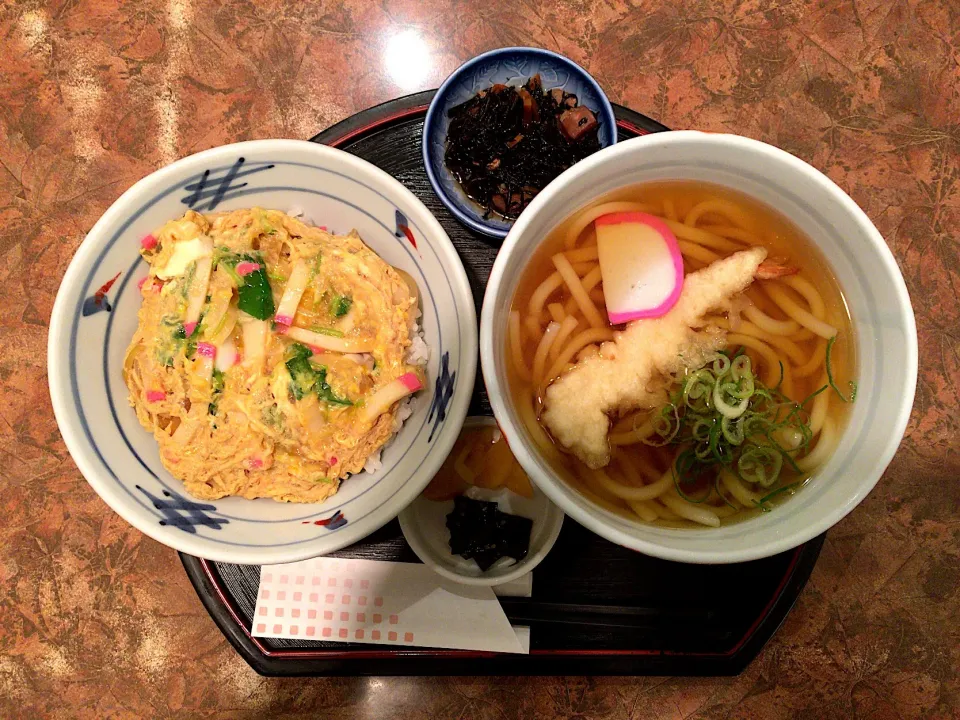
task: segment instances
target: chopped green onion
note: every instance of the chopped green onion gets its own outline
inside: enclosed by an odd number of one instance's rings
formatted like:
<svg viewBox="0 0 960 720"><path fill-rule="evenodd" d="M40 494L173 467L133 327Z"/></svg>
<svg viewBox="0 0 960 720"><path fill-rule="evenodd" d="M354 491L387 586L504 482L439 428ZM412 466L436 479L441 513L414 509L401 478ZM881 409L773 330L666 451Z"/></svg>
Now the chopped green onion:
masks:
<svg viewBox="0 0 960 720"><path fill-rule="evenodd" d="M693 440L701 442L707 442L709 441L711 429L715 423L715 419L698 418L695 422L690 432Z"/></svg>
<svg viewBox="0 0 960 720"><path fill-rule="evenodd" d="M687 407L696 412L702 412L711 409L711 391L716 379L710 371L704 368L697 371L688 376L683 387L683 402Z"/></svg>
<svg viewBox="0 0 960 720"><path fill-rule="evenodd" d="M344 337L344 333L341 331L332 328L328 328L319 326L312 326L311 330L319 334L340 338Z"/></svg>
<svg viewBox="0 0 960 720"><path fill-rule="evenodd" d="M712 393L713 404L719 413L725 417L733 419L740 417L746 410L748 406L751 393L745 397L741 398L736 398L739 393L735 384L731 383L724 384L716 383L713 388ZM735 404L728 402L725 395L739 399L739 402Z"/></svg>
<svg viewBox="0 0 960 720"><path fill-rule="evenodd" d="M829 385L824 385L807 396L804 400L800 401L799 406L803 406L807 404L812 399L828 389Z"/></svg>
<svg viewBox="0 0 960 720"><path fill-rule="evenodd" d="M724 416L721 421L721 430L724 437L731 445L741 445L744 440L744 419L742 415L741 417L734 420Z"/></svg>
<svg viewBox="0 0 960 720"><path fill-rule="evenodd" d="M695 483L697 479L698 469L698 462L696 456L688 450L680 454L671 468L675 488L683 499L695 504L701 503L708 499L712 492L712 488L708 488L705 494L700 499L695 499L686 494L680 485Z"/></svg>
<svg viewBox="0 0 960 720"><path fill-rule="evenodd" d="M211 381L212 395L212 399L208 406L208 414L216 416L218 409L219 395L223 392L225 384L225 374L221 371L214 368Z"/></svg>
<svg viewBox="0 0 960 720"><path fill-rule="evenodd" d="M753 381L752 364L748 355L737 355L732 362L730 366L730 373L735 382L747 378Z"/></svg>
<svg viewBox="0 0 960 720"><path fill-rule="evenodd" d="M782 486L762 497L757 502L757 507L760 507L765 512L770 510L766 506L769 500L786 492L791 491L797 486L801 484L800 481L796 481L787 485Z"/></svg>
<svg viewBox="0 0 960 720"><path fill-rule="evenodd" d="M781 471L783 460L783 455L780 450L770 446L753 446L743 451L737 463L737 470L740 476L744 481L760 485L764 487L769 487L775 482Z"/></svg>
<svg viewBox="0 0 960 720"><path fill-rule="evenodd" d="M704 366L688 374L661 409L649 418L655 432L644 443L655 446L671 444L681 446L673 467L674 484L679 495L690 502L699 503L716 494L729 504L720 489L719 476L721 472L732 472L744 481L755 486L776 490L785 465L798 475L802 475L793 456L806 451L813 439L806 405L828 386L816 391L799 403L791 400L779 389L782 382L772 388L765 386L755 374L749 356L740 348L733 354L721 352L710 358ZM714 479L702 497L691 498L690 489L705 476Z"/></svg>
<svg viewBox="0 0 960 720"><path fill-rule="evenodd" d="M847 403L851 403L855 401L857 390L857 384L853 381L849 381L850 391L850 397L846 398L835 383L831 365L831 350L837 336L836 335L827 340L825 366L829 385L836 393L842 402Z"/></svg>
<svg viewBox="0 0 960 720"><path fill-rule="evenodd" d="M718 353L717 356L713 362L713 373L718 377L726 374L729 370L731 366L731 362L726 354Z"/></svg>
<svg viewBox="0 0 960 720"><path fill-rule="evenodd" d="M320 269L322 257L322 253L318 252L311 267L310 273L308 279L308 285L312 283L314 279L318 274Z"/></svg>
<svg viewBox="0 0 960 720"><path fill-rule="evenodd" d="M643 443L653 447L661 447L670 444L679 431L681 425L679 413L677 405L671 403L663 408L659 414L653 419L653 435L643 439ZM650 439L655 436L659 436L662 439L658 442ZM376 369L376 363L373 368Z"/></svg>

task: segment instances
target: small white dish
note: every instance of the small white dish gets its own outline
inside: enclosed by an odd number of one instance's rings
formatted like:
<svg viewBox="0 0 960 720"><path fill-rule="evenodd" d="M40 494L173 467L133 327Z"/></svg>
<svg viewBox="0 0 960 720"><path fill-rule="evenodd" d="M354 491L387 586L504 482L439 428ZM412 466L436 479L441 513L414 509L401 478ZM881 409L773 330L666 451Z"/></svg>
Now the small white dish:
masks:
<svg viewBox="0 0 960 720"><path fill-rule="evenodd" d="M450 534L446 524L446 517L453 509L455 501L431 501L420 494L398 517L404 537L421 561L443 577L465 585L478 586L495 586L515 580L532 571L552 549L561 530L564 517L563 511L551 502L543 492L533 485L534 498L525 498L505 488L491 490L471 487L467 494L474 499L497 502L501 511L533 519L528 555L518 563L503 558L485 572L480 570L475 561L451 553L449 543ZM463 425L465 429L497 424L493 417L476 416L468 418Z"/></svg>

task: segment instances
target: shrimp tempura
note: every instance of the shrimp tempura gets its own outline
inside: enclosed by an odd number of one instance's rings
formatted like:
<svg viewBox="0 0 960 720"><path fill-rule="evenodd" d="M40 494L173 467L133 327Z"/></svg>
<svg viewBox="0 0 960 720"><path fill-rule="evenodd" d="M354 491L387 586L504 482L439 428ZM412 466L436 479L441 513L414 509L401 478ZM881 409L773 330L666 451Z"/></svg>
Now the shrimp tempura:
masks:
<svg viewBox="0 0 960 720"><path fill-rule="evenodd" d="M611 455L607 436L609 428L608 412L623 412L659 405L663 392L650 390L651 383L665 375L702 366L711 353L725 345L725 332L715 328L709 333L698 332L706 315L711 311L729 310L730 301L749 286L767 253L766 249L758 247L736 253L686 276L680 298L671 310L661 318L636 320L615 336L614 346L582 360L547 389L542 419L558 442L576 455L592 469L609 464Z"/></svg>

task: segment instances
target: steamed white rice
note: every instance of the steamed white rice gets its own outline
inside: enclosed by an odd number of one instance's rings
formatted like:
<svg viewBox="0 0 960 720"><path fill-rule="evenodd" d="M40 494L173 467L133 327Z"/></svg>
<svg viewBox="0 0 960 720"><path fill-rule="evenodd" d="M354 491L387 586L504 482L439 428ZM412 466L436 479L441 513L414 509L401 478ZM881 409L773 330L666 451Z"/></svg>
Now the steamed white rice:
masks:
<svg viewBox="0 0 960 720"><path fill-rule="evenodd" d="M286 214L294 218L296 218L308 225L316 227L312 220L307 216L306 216L303 208L299 206L292 206L288 209Z"/></svg>
<svg viewBox="0 0 960 720"><path fill-rule="evenodd" d="M375 473L382 468L381 455L382 450L390 444L406 420L413 415L418 400L417 396L409 396L400 402L394 420L392 428L393 435L384 445L368 457L364 466L364 471L371 474ZM420 313L417 309L411 329L411 344L407 351L406 360L409 364L422 367L427 365L430 357L430 348L425 341L419 319Z"/></svg>

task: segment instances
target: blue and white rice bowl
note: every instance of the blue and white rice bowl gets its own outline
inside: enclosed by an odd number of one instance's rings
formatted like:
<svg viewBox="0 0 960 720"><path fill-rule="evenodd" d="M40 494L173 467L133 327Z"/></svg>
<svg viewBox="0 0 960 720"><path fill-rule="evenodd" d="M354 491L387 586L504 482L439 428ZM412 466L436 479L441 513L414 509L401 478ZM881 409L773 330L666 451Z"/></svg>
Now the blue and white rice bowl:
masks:
<svg viewBox="0 0 960 720"><path fill-rule="evenodd" d="M284 563L326 554L356 542L392 519L422 491L451 450L465 418L476 372L477 328L474 304L465 271L449 238L423 204L396 180L374 166L347 153L303 140L260 140L214 148L175 162L136 183L109 208L82 242L63 279L52 313L48 346L49 382L56 418L71 455L94 490L123 518L152 538L179 551L214 560L242 564ZM121 373L123 355L137 326L140 297L137 285L149 268L139 255L140 239L191 208L199 212L227 211L255 206L302 214L306 220L342 235L355 228L366 243L388 263L409 273L419 285L423 316L419 319L428 351L426 387L411 401L409 418L368 469L345 480L337 494L320 504L286 504L267 499L249 500L233 497L210 501L196 500L161 464L156 440L136 420ZM412 352L426 354L417 342Z"/></svg>

